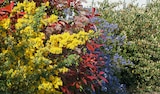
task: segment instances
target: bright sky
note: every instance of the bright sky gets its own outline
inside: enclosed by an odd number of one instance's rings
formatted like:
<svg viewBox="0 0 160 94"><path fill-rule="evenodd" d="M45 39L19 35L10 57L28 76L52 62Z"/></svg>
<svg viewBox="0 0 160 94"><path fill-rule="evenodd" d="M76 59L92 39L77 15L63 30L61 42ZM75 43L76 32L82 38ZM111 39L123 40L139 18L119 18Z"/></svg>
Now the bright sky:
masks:
<svg viewBox="0 0 160 94"><path fill-rule="evenodd" d="M93 0L85 0L88 2L82 5L86 6L84 7L88 7L92 5L92 2ZM139 6L140 6L144 4L146 4L146 0L138 0L135 2L139 4ZM127 3L131 2L133 0L109 0L109 2L113 2L124 1ZM95 0L94 1L95 5L97 1L102 2L104 1L102 0Z"/></svg>

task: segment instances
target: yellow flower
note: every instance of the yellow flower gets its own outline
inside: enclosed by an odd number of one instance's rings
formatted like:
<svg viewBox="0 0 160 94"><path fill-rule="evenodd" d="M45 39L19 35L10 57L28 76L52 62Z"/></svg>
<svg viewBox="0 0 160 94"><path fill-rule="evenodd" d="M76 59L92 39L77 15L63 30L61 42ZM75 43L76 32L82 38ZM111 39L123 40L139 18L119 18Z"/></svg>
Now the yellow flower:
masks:
<svg viewBox="0 0 160 94"><path fill-rule="evenodd" d="M19 18L17 21L16 25L15 23L15 27L18 31L18 29L22 28L23 24L29 23L28 22L28 20L24 18Z"/></svg>
<svg viewBox="0 0 160 94"><path fill-rule="evenodd" d="M64 67L62 68L61 69L60 67L59 72L64 73L68 71L68 68Z"/></svg>
<svg viewBox="0 0 160 94"><path fill-rule="evenodd" d="M47 1L45 4L45 6L49 6L49 2Z"/></svg>
<svg viewBox="0 0 160 94"><path fill-rule="evenodd" d="M63 84L61 78L60 78L56 76L51 76L50 80L51 78L52 82L53 86L54 84L54 88L58 89L60 85L61 87Z"/></svg>
<svg viewBox="0 0 160 94"><path fill-rule="evenodd" d="M48 71L49 69L49 71L53 69L54 67L51 65L50 64L47 68Z"/></svg>
<svg viewBox="0 0 160 94"><path fill-rule="evenodd" d="M54 54L61 54L62 52L62 48L56 47L51 47L49 51Z"/></svg>
<svg viewBox="0 0 160 94"><path fill-rule="evenodd" d="M39 85L38 88L39 90L43 89L48 91L52 89L53 86L52 83L45 81L46 82L41 82L43 83Z"/></svg>
<svg viewBox="0 0 160 94"><path fill-rule="evenodd" d="M4 19L0 21L0 27L1 25L4 29L8 29L10 24L10 19L8 18L6 19Z"/></svg>
<svg viewBox="0 0 160 94"><path fill-rule="evenodd" d="M28 14L34 14L36 6L35 2L34 1L30 2L26 2L27 4L23 6L25 6L24 9Z"/></svg>
<svg viewBox="0 0 160 94"><path fill-rule="evenodd" d="M11 78L13 78L17 76L18 74L19 76L19 70L14 70L11 75Z"/></svg>
<svg viewBox="0 0 160 94"><path fill-rule="evenodd" d="M61 40L59 43L59 47L61 47L61 48L66 46L67 44L67 39L63 39L65 40Z"/></svg>
<svg viewBox="0 0 160 94"><path fill-rule="evenodd" d="M13 71L13 69L10 69L8 72L8 74L11 74Z"/></svg>
<svg viewBox="0 0 160 94"><path fill-rule="evenodd" d="M7 82L7 86L10 88L12 86L11 82Z"/></svg>
<svg viewBox="0 0 160 94"><path fill-rule="evenodd" d="M5 54L9 51L2 48L2 53Z"/></svg>
<svg viewBox="0 0 160 94"><path fill-rule="evenodd" d="M24 2L23 3L19 3L18 1L17 6L14 7L12 11L12 14L18 12L19 12L24 9L25 12L29 14L34 14L35 13L36 5L34 1L30 2L28 0L24 0Z"/></svg>
<svg viewBox="0 0 160 94"><path fill-rule="evenodd" d="M50 36L50 40L47 41L47 45L46 47L50 50L48 51L54 54L61 54L63 49L63 48L67 48L73 50L79 45L84 45L85 43L89 38L89 34L93 32L93 31L86 32L84 31L80 31L79 33L75 34L76 33L70 34L69 32L61 33L63 34L52 35Z"/></svg>
<svg viewBox="0 0 160 94"><path fill-rule="evenodd" d="M47 19L48 24L49 23L52 23L57 22L58 18L59 17L53 14Z"/></svg>
<svg viewBox="0 0 160 94"><path fill-rule="evenodd" d="M31 44L33 48L39 48L44 47L43 41L41 37L37 37L35 38L29 38L29 40L28 40L30 44ZM40 34L40 36L41 36L41 35Z"/></svg>
<svg viewBox="0 0 160 94"><path fill-rule="evenodd" d="M91 34L95 32L92 30L87 31Z"/></svg>

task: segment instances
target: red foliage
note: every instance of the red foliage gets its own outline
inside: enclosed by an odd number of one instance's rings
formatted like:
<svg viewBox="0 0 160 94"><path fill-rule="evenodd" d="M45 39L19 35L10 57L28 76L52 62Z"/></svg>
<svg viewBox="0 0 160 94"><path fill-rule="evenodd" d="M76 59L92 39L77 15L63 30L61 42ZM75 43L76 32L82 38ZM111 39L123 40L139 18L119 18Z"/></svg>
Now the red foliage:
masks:
<svg viewBox="0 0 160 94"><path fill-rule="evenodd" d="M100 16L100 14L96 14L95 11L96 13L96 9L94 8L92 8L92 13L88 15L85 15L89 18L92 18L98 16Z"/></svg>
<svg viewBox="0 0 160 94"><path fill-rule="evenodd" d="M8 18L8 16L12 9L14 5L14 2L11 2L10 4L0 8L0 20L2 20L6 18ZM3 3L3 1L4 0L0 1L0 3Z"/></svg>
<svg viewBox="0 0 160 94"><path fill-rule="evenodd" d="M92 52L96 51L94 50L104 45L100 44L95 43L93 40L89 43L88 41L86 45L87 49L91 52Z"/></svg>
<svg viewBox="0 0 160 94"><path fill-rule="evenodd" d="M0 0L0 4L2 4L4 1L5 0Z"/></svg>
<svg viewBox="0 0 160 94"><path fill-rule="evenodd" d="M64 86L61 88L64 93L67 94L84 94L83 89L80 93L80 87L82 86L84 88L89 88L93 90L91 91L95 91L100 85L101 87L101 80L103 80L107 82L108 82L103 76L104 72L102 71L98 71L99 68L103 66L104 66L105 63L104 63L102 58L100 57L99 56L100 53L94 53L95 49L100 47L101 46L103 45L98 44L93 41L90 42L92 43L87 43L88 47L87 45L88 50L92 52L93 53L87 53L81 56L82 60L79 64L79 66L72 66L68 69L70 69L70 71L64 74L63 73L62 79L64 83ZM90 46L92 45L93 47ZM86 86L91 86L89 87Z"/></svg>

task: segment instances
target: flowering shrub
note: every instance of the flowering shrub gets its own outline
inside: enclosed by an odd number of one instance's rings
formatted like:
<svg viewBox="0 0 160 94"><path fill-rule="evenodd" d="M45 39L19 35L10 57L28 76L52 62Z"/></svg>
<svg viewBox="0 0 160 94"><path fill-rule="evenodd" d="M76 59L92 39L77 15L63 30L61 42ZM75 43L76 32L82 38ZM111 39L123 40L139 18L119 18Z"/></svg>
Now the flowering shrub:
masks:
<svg viewBox="0 0 160 94"><path fill-rule="evenodd" d="M112 32L117 30L117 25L107 23L104 19L98 18L99 14L97 14L95 8L92 8L91 12L82 8L80 0L41 0L39 3L39 0L13 0L16 2L8 2L6 6L3 1L1 2L5 5L0 8L0 14L3 16L0 16L0 48L1 46L0 53L0 85L3 87L0 87L0 92L5 92L13 94L21 93L25 93L50 94L63 94L61 93L70 94L86 94L90 93L94 94L97 93L122 94L126 93L124 89L123 84L120 84L116 76L114 76L116 69L120 70L118 63L122 63L127 64L127 62L120 56L116 53L117 51L116 47L123 45L124 36L118 36Z"/></svg>
<svg viewBox="0 0 160 94"><path fill-rule="evenodd" d="M112 8L117 6L111 6L114 4L110 4L105 0L107 2L102 4L101 3L101 8L99 9L102 14L102 17L106 19L111 22L118 23L119 25L119 29L120 31L116 33L126 35L126 39L129 43L129 45L127 44L124 45L119 48L118 47L119 51L118 53L124 57L125 59L129 59L133 62L133 66L126 66L129 68L124 68L122 71L120 78L121 78L121 82L126 83L127 86L131 93L135 92L143 94L147 92L151 93L156 91L158 94L160 91L160 81L158 80L160 76L159 74L160 70L159 65L160 67L160 56L159 58L160 52L159 40L160 42L159 34L160 36L159 29L159 9L160 1L156 0L152 2L145 7L137 7L139 6L133 4L129 4L126 8L119 10L112 10L114 9Z"/></svg>
<svg viewBox="0 0 160 94"><path fill-rule="evenodd" d="M1 46L0 53L0 82L1 86L0 91L11 93L36 93L40 94L49 93L62 93L59 87L63 86L63 82L59 74L67 72L70 69L66 68L77 63L73 62L66 62L67 59L61 60L65 57L71 60L77 57L76 61L79 62L79 57L78 54L72 55L72 51L75 51L76 47L84 45L86 41L90 39L90 35L95 33L91 30L87 32L83 30L73 33L66 31L60 34L54 34L50 35L49 39L47 39L45 33L41 31L46 27L55 24L58 20L58 16L54 15L55 14L48 15L45 11L48 6L48 2L41 6L37 7L35 2L30 2L26 0L22 3L17 2L17 6L13 7L14 3L13 2L5 7L10 7L9 14L3 14L6 16L2 16L0 22L0 36L1 40L0 42ZM2 7L1 11L5 13ZM64 53L67 51L69 53Z"/></svg>
<svg viewBox="0 0 160 94"><path fill-rule="evenodd" d="M104 62L102 57L99 57L100 53L94 53L96 49L103 45L100 45L98 44L93 41L91 43L87 43L87 48L90 53L87 53L81 56L82 57L82 61L80 62L78 66L72 66L69 71L64 74L66 76L62 77L62 78L64 82L64 87L63 85L62 89L65 94L73 94L78 93L82 94L87 93L92 93L99 89L102 85L101 82L103 79L105 82L109 82L103 77L104 72L103 71L99 71L98 69L103 67L104 66ZM73 80L68 80L68 79L72 79ZM91 48L94 47L96 48Z"/></svg>
<svg viewBox="0 0 160 94"><path fill-rule="evenodd" d="M125 84L120 82L119 78L118 77L122 70L121 65L130 66L132 63L128 60L125 59L117 53L119 49L116 48L123 46L125 43L125 36L116 34L116 33L119 29L117 24L112 24L108 23L105 19L96 17L95 17L91 19L91 21L93 24L94 22L97 27L97 29L103 30L100 32L104 32L101 35L101 37L98 37L95 41L104 45L98 50L97 48L96 52L100 53L100 57L102 57L104 62L105 62L105 66L104 67L99 69L99 70L104 72L104 76L108 81L108 83L102 81L102 86L98 93L103 94L107 93L110 94L125 94L127 93L125 88Z"/></svg>

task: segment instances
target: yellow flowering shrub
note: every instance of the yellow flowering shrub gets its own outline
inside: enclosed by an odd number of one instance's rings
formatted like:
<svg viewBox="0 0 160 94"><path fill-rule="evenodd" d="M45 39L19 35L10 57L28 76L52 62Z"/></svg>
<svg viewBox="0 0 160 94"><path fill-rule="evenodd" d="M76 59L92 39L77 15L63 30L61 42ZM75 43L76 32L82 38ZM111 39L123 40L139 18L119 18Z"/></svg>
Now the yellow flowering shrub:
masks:
<svg viewBox="0 0 160 94"><path fill-rule="evenodd" d="M80 32L76 34L77 33L70 34L69 32L65 32L62 34L52 35L50 36L50 40L47 41L47 45L46 45L49 51L50 52L54 54L60 54L62 53L62 49L65 48L67 48L73 50L79 45L84 45L87 40L89 39L89 35L94 33L93 32L91 29L88 33L84 31L80 31Z"/></svg>
<svg viewBox="0 0 160 94"><path fill-rule="evenodd" d="M75 50L75 48L81 45L84 45L89 38L90 34L93 34L93 31L90 30L89 32L81 31L77 33L70 34L69 32L65 32L61 34L52 34L48 40L46 40L45 35L42 31L43 27L58 21L58 17L56 15L52 14L48 17L45 12L47 5L48 7L48 3L47 2L44 6L36 7L36 6L35 2L31 1L31 2L24 0L24 2L22 3L17 2L17 6L14 7L10 15L10 17L11 17L17 13L24 12L24 14L22 17L18 18L15 24L15 32L12 32L10 25L11 26L10 18L4 19L0 22L0 48L1 46L0 53L0 71L1 69L0 76L0 87L0 91L17 94L21 93L24 94L62 94L60 91L60 87L64 85L59 75L60 73L64 73L68 71L69 69L63 63L62 57L63 58L64 58L63 53L63 49ZM59 55L59 57L52 57L49 55Z"/></svg>
<svg viewBox="0 0 160 94"><path fill-rule="evenodd" d="M8 18L0 21L0 27L1 25L4 29L8 29L10 24L10 19ZM2 32L1 29L0 32Z"/></svg>

